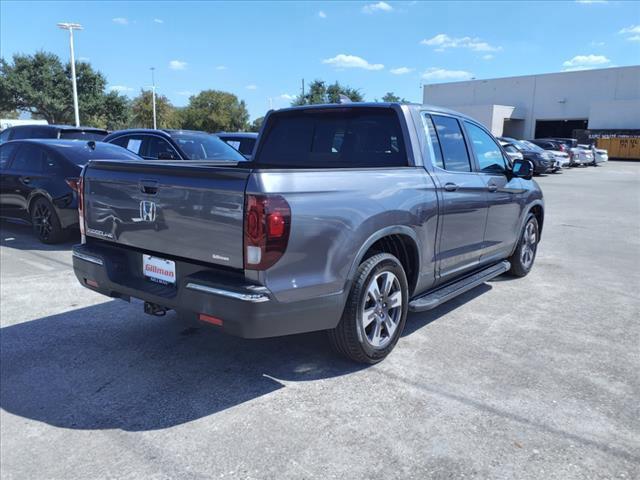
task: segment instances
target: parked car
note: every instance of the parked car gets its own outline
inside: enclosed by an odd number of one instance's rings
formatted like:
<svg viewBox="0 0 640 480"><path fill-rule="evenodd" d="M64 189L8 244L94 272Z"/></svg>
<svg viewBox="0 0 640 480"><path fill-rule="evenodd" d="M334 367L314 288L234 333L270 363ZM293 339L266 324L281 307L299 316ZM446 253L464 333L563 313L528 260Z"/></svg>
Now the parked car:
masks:
<svg viewBox="0 0 640 480"><path fill-rule="evenodd" d="M63 125L51 125L31 124L29 125L21 125L8 128L4 130L0 133L0 144L13 140L30 139L57 139L91 141L101 141L108 134L107 130L89 127L79 127Z"/></svg>
<svg viewBox="0 0 640 480"><path fill-rule="evenodd" d="M242 161L247 160L238 151L231 147L214 135L209 134L205 132L185 130L175 130L131 129L114 132L104 138L104 142L115 144L127 149L145 159L150 160L221 160Z"/></svg>
<svg viewBox="0 0 640 480"><path fill-rule="evenodd" d="M258 138L258 133L248 132L237 132L233 133L225 132L216 133L217 136L231 146L237 150L246 157L250 159L252 156L253 150Z"/></svg>
<svg viewBox="0 0 640 480"><path fill-rule="evenodd" d="M608 151L603 149L599 149L593 144L591 145L578 145L578 147L591 152L593 157L593 161L590 165L596 166L601 163L608 162Z"/></svg>
<svg viewBox="0 0 640 480"><path fill-rule="evenodd" d="M77 197L72 188L79 177L82 166L92 159L139 160L139 158L126 150L116 146L93 141L85 142L66 140L16 140L0 145L0 217L11 219L32 224L35 233L43 243L56 243L64 239L69 229L78 228L78 212Z"/></svg>
<svg viewBox="0 0 640 480"><path fill-rule="evenodd" d="M500 141L500 143L507 155L512 161L519 160L523 160L524 158L522 153L512 144L504 141Z"/></svg>
<svg viewBox="0 0 640 480"><path fill-rule="evenodd" d="M315 105L269 111L252 162L191 162L177 163L92 161L84 170L81 185L83 242L73 248L73 265L80 284L110 297L143 299L146 313L163 314L171 308L232 334L254 338L326 330L336 349L356 362L376 363L389 354L401 336L408 311L429 310L503 272L523 277L532 269L543 226L544 206L541 190L532 178L533 166L528 160L509 162L499 144L483 126L467 116L436 107L382 103L357 103L336 105Z"/></svg>
<svg viewBox="0 0 640 480"><path fill-rule="evenodd" d="M545 138L536 140L549 140L560 144L564 146L565 150L569 155L570 165L575 166L591 164L593 161L593 155L590 151L590 149L585 149L578 146L578 140L571 138Z"/></svg>
<svg viewBox="0 0 640 480"><path fill-rule="evenodd" d="M571 163L570 156L566 148L563 143L555 141L550 140L538 139L532 139L527 141L543 149L552 153L556 161L555 166L558 169L570 167Z"/></svg>
<svg viewBox="0 0 640 480"><path fill-rule="evenodd" d="M519 140L508 137L500 137L499 140L513 144L522 154L525 159L531 161L534 166L534 174L538 175L546 173L551 173L556 170L555 163L555 157L550 153L533 144L523 140Z"/></svg>
<svg viewBox="0 0 640 480"><path fill-rule="evenodd" d="M594 154L589 146L584 147L579 145L571 149L570 156L571 164L576 166L581 165L585 166L594 164Z"/></svg>

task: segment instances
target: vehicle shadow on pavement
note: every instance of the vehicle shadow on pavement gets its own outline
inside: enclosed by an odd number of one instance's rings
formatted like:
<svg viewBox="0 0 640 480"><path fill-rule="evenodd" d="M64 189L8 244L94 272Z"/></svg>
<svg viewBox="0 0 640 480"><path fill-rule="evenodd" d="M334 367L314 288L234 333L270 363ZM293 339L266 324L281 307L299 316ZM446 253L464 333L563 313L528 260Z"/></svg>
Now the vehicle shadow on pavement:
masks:
<svg viewBox="0 0 640 480"><path fill-rule="evenodd" d="M78 429L121 429L127 431L141 431L167 428L204 417L281 389L289 382L307 381L349 374L365 367L344 360L331 351L324 332L260 340L244 340L216 332L213 327L183 320L173 313L160 317L151 317L141 313L141 306L116 300L6 327L0 330L0 407L10 413L63 428Z"/></svg>
<svg viewBox="0 0 640 480"><path fill-rule="evenodd" d="M57 244L45 244L39 241L30 225L16 223L2 219L0 222L0 245L9 248L24 250L57 251L70 251L72 246L80 242L80 236L79 231L69 232L68 238L64 242Z"/></svg>
<svg viewBox="0 0 640 480"><path fill-rule="evenodd" d="M489 284L484 283L454 298L432 310L421 312L410 313L407 320L402 336L406 336L411 334L459 307L467 303L472 301L477 297L493 289Z"/></svg>
<svg viewBox="0 0 640 480"><path fill-rule="evenodd" d="M343 359L332 350L324 332L256 340L241 339L221 333L211 326L179 318L173 311L162 318L142 314L141 302L127 303L116 299L104 303L5 327L0 330L0 407L10 413L63 428L78 429L121 429L127 431L142 431L168 428L202 418L284 388L288 382L303 382L346 375L368 367ZM403 336L409 335L492 288L484 284L433 310L409 315Z"/></svg>

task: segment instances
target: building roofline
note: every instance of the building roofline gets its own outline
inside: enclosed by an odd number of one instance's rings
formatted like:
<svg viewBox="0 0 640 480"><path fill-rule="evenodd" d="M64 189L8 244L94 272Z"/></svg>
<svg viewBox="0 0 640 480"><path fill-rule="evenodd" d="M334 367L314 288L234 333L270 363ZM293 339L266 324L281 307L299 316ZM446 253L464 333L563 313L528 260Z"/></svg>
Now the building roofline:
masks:
<svg viewBox="0 0 640 480"><path fill-rule="evenodd" d="M605 68L589 69L571 71L553 72L539 73L535 74L517 75L487 78L478 79L478 78L466 80L436 83L424 83L424 88L441 85L446 85L461 84L477 82L485 82L499 80L504 80L531 77L538 77L554 75L564 75L583 74L595 72L600 72L606 70L616 70L640 68L640 65L630 65L626 66L606 67Z"/></svg>

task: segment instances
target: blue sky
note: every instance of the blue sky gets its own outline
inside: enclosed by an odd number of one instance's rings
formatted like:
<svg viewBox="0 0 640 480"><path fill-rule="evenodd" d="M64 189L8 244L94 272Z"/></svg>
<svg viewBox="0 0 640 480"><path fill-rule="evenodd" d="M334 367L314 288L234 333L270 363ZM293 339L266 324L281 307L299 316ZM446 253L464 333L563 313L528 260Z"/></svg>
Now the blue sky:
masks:
<svg viewBox="0 0 640 480"><path fill-rule="evenodd" d="M361 89L368 101L392 91L412 101L421 102L423 83L553 72L571 69L594 68L640 64L640 2L610 1L524 2L192 2L153 1L139 2L18 2L0 1L0 54L5 58L44 49L69 59L67 33L55 27L58 21L79 22L86 29L76 34L76 58L88 60L106 75L110 86L132 97L151 83L149 67L155 66L158 92L167 95L176 106L186 105L189 95L208 88L230 91L246 101L252 118L263 115L269 107L285 107L300 90L302 77L308 82L317 78L332 82L336 80Z"/></svg>

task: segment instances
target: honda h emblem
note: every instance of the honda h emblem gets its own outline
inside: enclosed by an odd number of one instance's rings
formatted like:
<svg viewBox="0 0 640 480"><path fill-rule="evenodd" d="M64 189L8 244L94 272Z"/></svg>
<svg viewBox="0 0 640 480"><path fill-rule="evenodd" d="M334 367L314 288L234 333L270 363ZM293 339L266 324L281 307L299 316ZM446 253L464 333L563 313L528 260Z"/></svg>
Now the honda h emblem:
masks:
<svg viewBox="0 0 640 480"><path fill-rule="evenodd" d="M154 222L156 218L156 205L153 201L140 201L140 220L147 222Z"/></svg>

